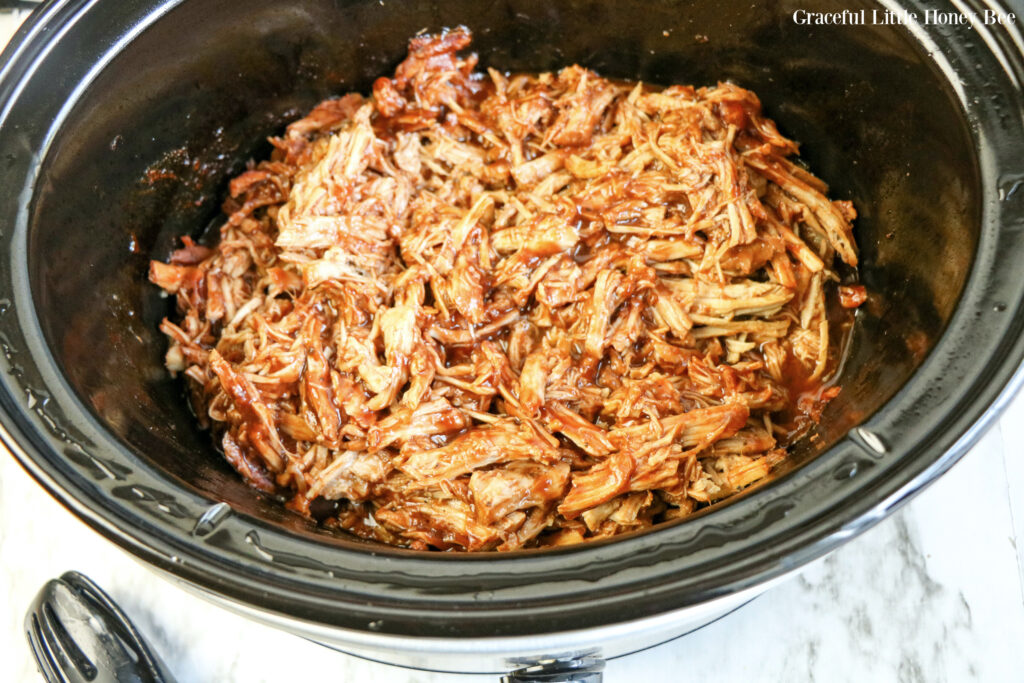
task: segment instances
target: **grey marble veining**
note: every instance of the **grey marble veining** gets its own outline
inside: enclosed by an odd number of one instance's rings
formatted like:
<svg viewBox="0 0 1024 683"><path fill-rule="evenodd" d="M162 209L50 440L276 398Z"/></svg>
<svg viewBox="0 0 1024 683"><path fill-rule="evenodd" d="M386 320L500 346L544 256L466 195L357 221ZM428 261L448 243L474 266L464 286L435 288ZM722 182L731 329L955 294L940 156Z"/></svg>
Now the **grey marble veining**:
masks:
<svg viewBox="0 0 1024 683"><path fill-rule="evenodd" d="M1018 561L1018 569L1022 585L1024 585L1024 545L1021 541L1024 530L1024 406L1024 395L1017 397L1007 412L1006 416L997 426L1002 442L1004 457L1004 468L1013 527L1012 539L1017 539L1015 545Z"/></svg>

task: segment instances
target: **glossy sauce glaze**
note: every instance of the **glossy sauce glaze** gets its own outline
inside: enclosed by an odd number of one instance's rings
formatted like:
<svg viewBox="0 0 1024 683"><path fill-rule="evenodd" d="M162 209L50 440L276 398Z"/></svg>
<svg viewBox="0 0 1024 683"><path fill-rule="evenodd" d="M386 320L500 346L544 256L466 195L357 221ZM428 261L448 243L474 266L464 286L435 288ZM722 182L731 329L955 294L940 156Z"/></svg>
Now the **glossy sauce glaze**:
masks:
<svg viewBox="0 0 1024 683"><path fill-rule="evenodd" d="M161 324L170 341L166 366L187 376L196 412L213 426L227 459L255 488L289 495L291 508L370 539L417 548L485 550L568 544L625 532L689 514L767 476L839 389L830 384L837 349L864 288L839 284L836 263L856 274L852 205L826 199L827 186L791 160L798 150L762 113L756 95L737 86L656 88L605 79L577 66L536 76L477 72L475 57L457 54L471 42L467 30L417 37L394 77L376 80L371 99L352 94L323 102L274 141L275 153L231 182L219 244L209 249L187 240L167 263L153 261L149 279L177 297L180 319Z"/></svg>

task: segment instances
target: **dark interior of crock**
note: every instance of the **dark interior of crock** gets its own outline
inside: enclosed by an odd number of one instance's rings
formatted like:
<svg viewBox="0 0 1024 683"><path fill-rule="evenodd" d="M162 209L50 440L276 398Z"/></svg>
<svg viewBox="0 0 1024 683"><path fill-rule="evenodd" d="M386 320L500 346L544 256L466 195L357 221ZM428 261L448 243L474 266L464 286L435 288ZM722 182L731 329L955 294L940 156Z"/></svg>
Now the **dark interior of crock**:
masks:
<svg viewBox="0 0 1024 683"><path fill-rule="evenodd" d="M165 258L183 233L197 235L218 218L228 179L250 159L268 154L267 137L326 97L352 90L367 91L374 77L390 72L405 53L407 39L418 31L465 23L474 33L481 64L511 71L539 71L579 63L610 77L702 85L728 79L755 91L784 133L802 143L802 158L831 185L834 198L852 199L860 215L855 223L870 300L859 312L841 381L843 392L827 408L816 436L798 445L792 466L818 454L885 403L918 367L951 316L969 270L978 234L979 182L966 121L941 73L900 26L814 27L794 24L792 11L857 9L861 3L783 2L757 6L736 2L478 2L405 3L251 0L240 15L237 2L187 0L130 43L99 75L64 121L46 155L31 210L28 259L38 316L51 350L83 404L130 449L184 483L243 512L291 526L297 522L279 504L247 488L220 457L187 408L182 385L168 376L161 361L166 344L156 325L173 307L145 278L149 258Z"/></svg>

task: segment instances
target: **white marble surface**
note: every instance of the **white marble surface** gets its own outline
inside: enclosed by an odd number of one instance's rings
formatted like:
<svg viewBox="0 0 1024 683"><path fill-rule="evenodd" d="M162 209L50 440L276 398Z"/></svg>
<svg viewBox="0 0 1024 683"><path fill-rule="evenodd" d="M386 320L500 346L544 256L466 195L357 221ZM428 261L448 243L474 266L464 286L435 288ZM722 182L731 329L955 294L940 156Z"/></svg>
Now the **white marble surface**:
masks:
<svg viewBox="0 0 1024 683"><path fill-rule="evenodd" d="M906 507L865 534L728 617L677 641L609 663L605 680L690 681L1024 681L1024 545L1017 543L1024 520L1024 398L1018 398L999 422L955 468ZM326 680L420 683L491 681L493 677L451 676L408 671L356 659L248 621L198 599L159 577L86 527L40 489L6 453L0 456L0 681L39 681L22 630L23 614L36 591L47 580L73 568L82 571L104 586L134 619L182 682ZM0 15L0 43L15 25L10 15Z"/></svg>

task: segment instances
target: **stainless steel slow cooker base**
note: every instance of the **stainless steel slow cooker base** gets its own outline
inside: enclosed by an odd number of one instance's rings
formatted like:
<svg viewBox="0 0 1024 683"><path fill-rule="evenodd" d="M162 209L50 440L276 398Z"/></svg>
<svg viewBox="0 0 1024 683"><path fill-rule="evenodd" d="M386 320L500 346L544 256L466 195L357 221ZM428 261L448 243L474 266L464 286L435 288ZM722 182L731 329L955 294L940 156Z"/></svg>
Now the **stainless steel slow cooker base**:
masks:
<svg viewBox="0 0 1024 683"><path fill-rule="evenodd" d="M595 628L518 637L449 639L424 637L412 638L347 629L332 628L313 622L301 622L255 608L248 604L227 599L164 573L164 577L190 592L230 611L268 626L274 627L343 653L380 663L433 672L468 674L472 673L502 675L538 661L591 657L608 660L633 654L678 638L701 628L739 609L766 591L790 578L801 569L750 589L652 617Z"/></svg>
<svg viewBox="0 0 1024 683"><path fill-rule="evenodd" d="M621 624L615 628L602 628L522 638L490 639L398 639L386 636L368 638L360 632L324 628L319 624L284 622L278 617L220 597L167 575L162 577L219 606L269 626L292 630L294 634L336 651L383 664L419 670L446 673L501 674L503 683L601 683L606 660L634 653L673 640L716 620L749 602L747 594L731 596L659 618ZM102 588L78 572L70 571L43 586L25 616L25 633L41 674L48 683L151 681L155 683L174 683L174 676L131 620Z"/></svg>

